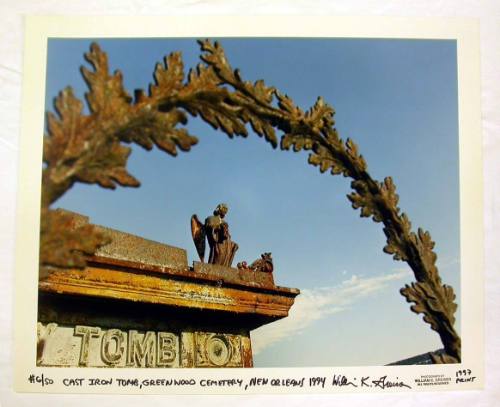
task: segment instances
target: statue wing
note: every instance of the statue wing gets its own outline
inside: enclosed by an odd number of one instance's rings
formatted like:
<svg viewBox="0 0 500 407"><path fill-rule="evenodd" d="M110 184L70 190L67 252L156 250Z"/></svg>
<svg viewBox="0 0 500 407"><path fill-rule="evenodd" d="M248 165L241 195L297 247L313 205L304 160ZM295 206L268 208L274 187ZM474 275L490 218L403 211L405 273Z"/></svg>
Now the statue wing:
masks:
<svg viewBox="0 0 500 407"><path fill-rule="evenodd" d="M200 221L195 213L191 218L191 230L194 243L198 254L200 258L201 262L204 262L205 248L206 243L205 240L206 234L204 225Z"/></svg>

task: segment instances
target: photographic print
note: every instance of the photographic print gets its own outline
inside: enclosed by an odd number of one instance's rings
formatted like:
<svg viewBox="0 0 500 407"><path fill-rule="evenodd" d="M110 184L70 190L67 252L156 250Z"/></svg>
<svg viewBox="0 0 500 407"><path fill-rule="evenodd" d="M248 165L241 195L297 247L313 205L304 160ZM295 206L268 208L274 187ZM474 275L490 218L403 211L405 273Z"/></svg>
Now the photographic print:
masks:
<svg viewBox="0 0 500 407"><path fill-rule="evenodd" d="M44 53L43 119L39 131L38 170L39 235L36 267L32 270L36 294L31 365L43 375L33 374L28 383L40 380L48 391L57 385L69 391L93 391L91 386L123 392L150 388L174 391L303 391L426 390L459 385L476 386L479 373L468 368L482 363L482 354L465 366L463 349L471 349L483 332L470 333L461 315L465 306L477 310L466 284L471 279L464 269L464 210L470 210L461 176L469 158L464 157L464 122L460 102L459 39L447 37L293 35L293 29L286 36L206 35L101 35L95 30L85 35L47 35ZM78 368L81 382L63 373ZM140 378L147 371L160 375L150 381ZM284 368L297 368L283 377Z"/></svg>

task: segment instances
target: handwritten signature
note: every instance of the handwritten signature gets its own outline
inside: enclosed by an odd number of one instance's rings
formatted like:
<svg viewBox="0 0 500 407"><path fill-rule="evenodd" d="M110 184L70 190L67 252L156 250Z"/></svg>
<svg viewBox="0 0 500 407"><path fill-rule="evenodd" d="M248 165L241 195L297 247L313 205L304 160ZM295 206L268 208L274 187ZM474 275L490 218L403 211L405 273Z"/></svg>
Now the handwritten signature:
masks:
<svg viewBox="0 0 500 407"><path fill-rule="evenodd" d="M389 379L387 375L382 376L377 378L372 378L369 376L362 376L358 382L358 378L349 378L344 375L333 375L332 386L341 387L345 386L360 387L369 387L382 389L395 388L407 388L411 389L411 386L398 378L394 379Z"/></svg>

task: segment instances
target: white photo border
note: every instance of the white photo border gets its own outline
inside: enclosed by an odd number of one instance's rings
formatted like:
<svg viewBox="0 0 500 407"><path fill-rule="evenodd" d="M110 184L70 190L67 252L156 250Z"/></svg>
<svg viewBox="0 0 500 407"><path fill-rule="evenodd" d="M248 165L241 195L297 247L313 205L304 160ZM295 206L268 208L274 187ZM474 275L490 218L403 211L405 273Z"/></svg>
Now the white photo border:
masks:
<svg viewBox="0 0 500 407"><path fill-rule="evenodd" d="M24 73L17 216L15 291L14 389L21 392L140 394L269 394L398 391L460 390L482 388L484 381L484 272L483 249L483 181L480 97L479 26L477 21L469 19L363 17L355 18L348 17L240 16L104 17L47 17L26 17ZM453 365L434 365L304 368L203 369L136 369L44 368L35 366L38 283L38 257L40 216L42 133L44 120L47 43L49 38L178 37L257 37L322 37L433 39L451 39L457 41L459 125L461 287L461 311L462 363ZM203 379L226 380L238 378L264 377L274 379L326 376L331 378L333 374L355 377L389 377L414 384L414 379L422 376L442 374L453 379L449 385L426 387L398 388L308 387L269 386L249 388L199 385ZM192 386L117 387L65 386L62 379L70 377L89 378L101 377L142 378L164 378L194 378L197 384ZM473 382L455 383L457 370L470 370L476 378ZM28 379L31 374L38 376L44 375L55 382L50 385L32 384ZM422 329L430 328L422 322Z"/></svg>

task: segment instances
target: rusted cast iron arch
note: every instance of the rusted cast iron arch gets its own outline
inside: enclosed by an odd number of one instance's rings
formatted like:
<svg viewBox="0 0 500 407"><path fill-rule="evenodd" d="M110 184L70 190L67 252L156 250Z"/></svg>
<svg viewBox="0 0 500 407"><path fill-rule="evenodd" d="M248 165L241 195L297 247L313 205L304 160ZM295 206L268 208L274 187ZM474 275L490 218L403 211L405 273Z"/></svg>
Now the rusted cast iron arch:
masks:
<svg viewBox="0 0 500 407"><path fill-rule="evenodd" d="M365 161L353 140L342 141L334 126L334 110L321 98L307 111L303 111L287 96L260 80L254 83L244 81L238 70L231 69L220 44L200 40L202 63L190 71L186 80L180 53L175 52L166 57L163 64L157 64L154 74L155 83L151 84L148 93L136 91L133 99L123 87L121 72L109 73L107 55L94 43L85 57L93 69L82 67L81 71L89 88L86 98L91 114L82 115L83 103L74 96L71 88L64 89L55 100L56 115L48 113L48 133L44 139L44 156L40 258L41 266L85 267L85 254L90 255L107 239L88 225L72 232L67 227L69 216L53 212L48 208L76 182L96 183L102 187L114 189L118 184L124 186L139 186L139 181L127 172L126 165L131 149L122 143L135 143L148 150L156 146L175 157L178 150L188 151L198 140L183 127L188 121L188 115L199 116L213 127L231 136L247 136L247 124L274 147L280 146L282 150L309 151L309 163L319 167L320 171L350 177L353 191L348 197L354 209L360 209L362 217L370 217L376 222L382 223L387 242L383 250L395 259L407 262L414 273L416 281L400 290L415 313L424 313L424 320L439 334L446 353L432 355L435 363L456 363L461 359L461 340L454 328L456 305L452 287L442 284L436 264L434 244L429 233L421 229L413 233L408 217L397 206L399 198L390 176L380 182L371 178ZM278 129L282 133L280 141L275 133Z"/></svg>

